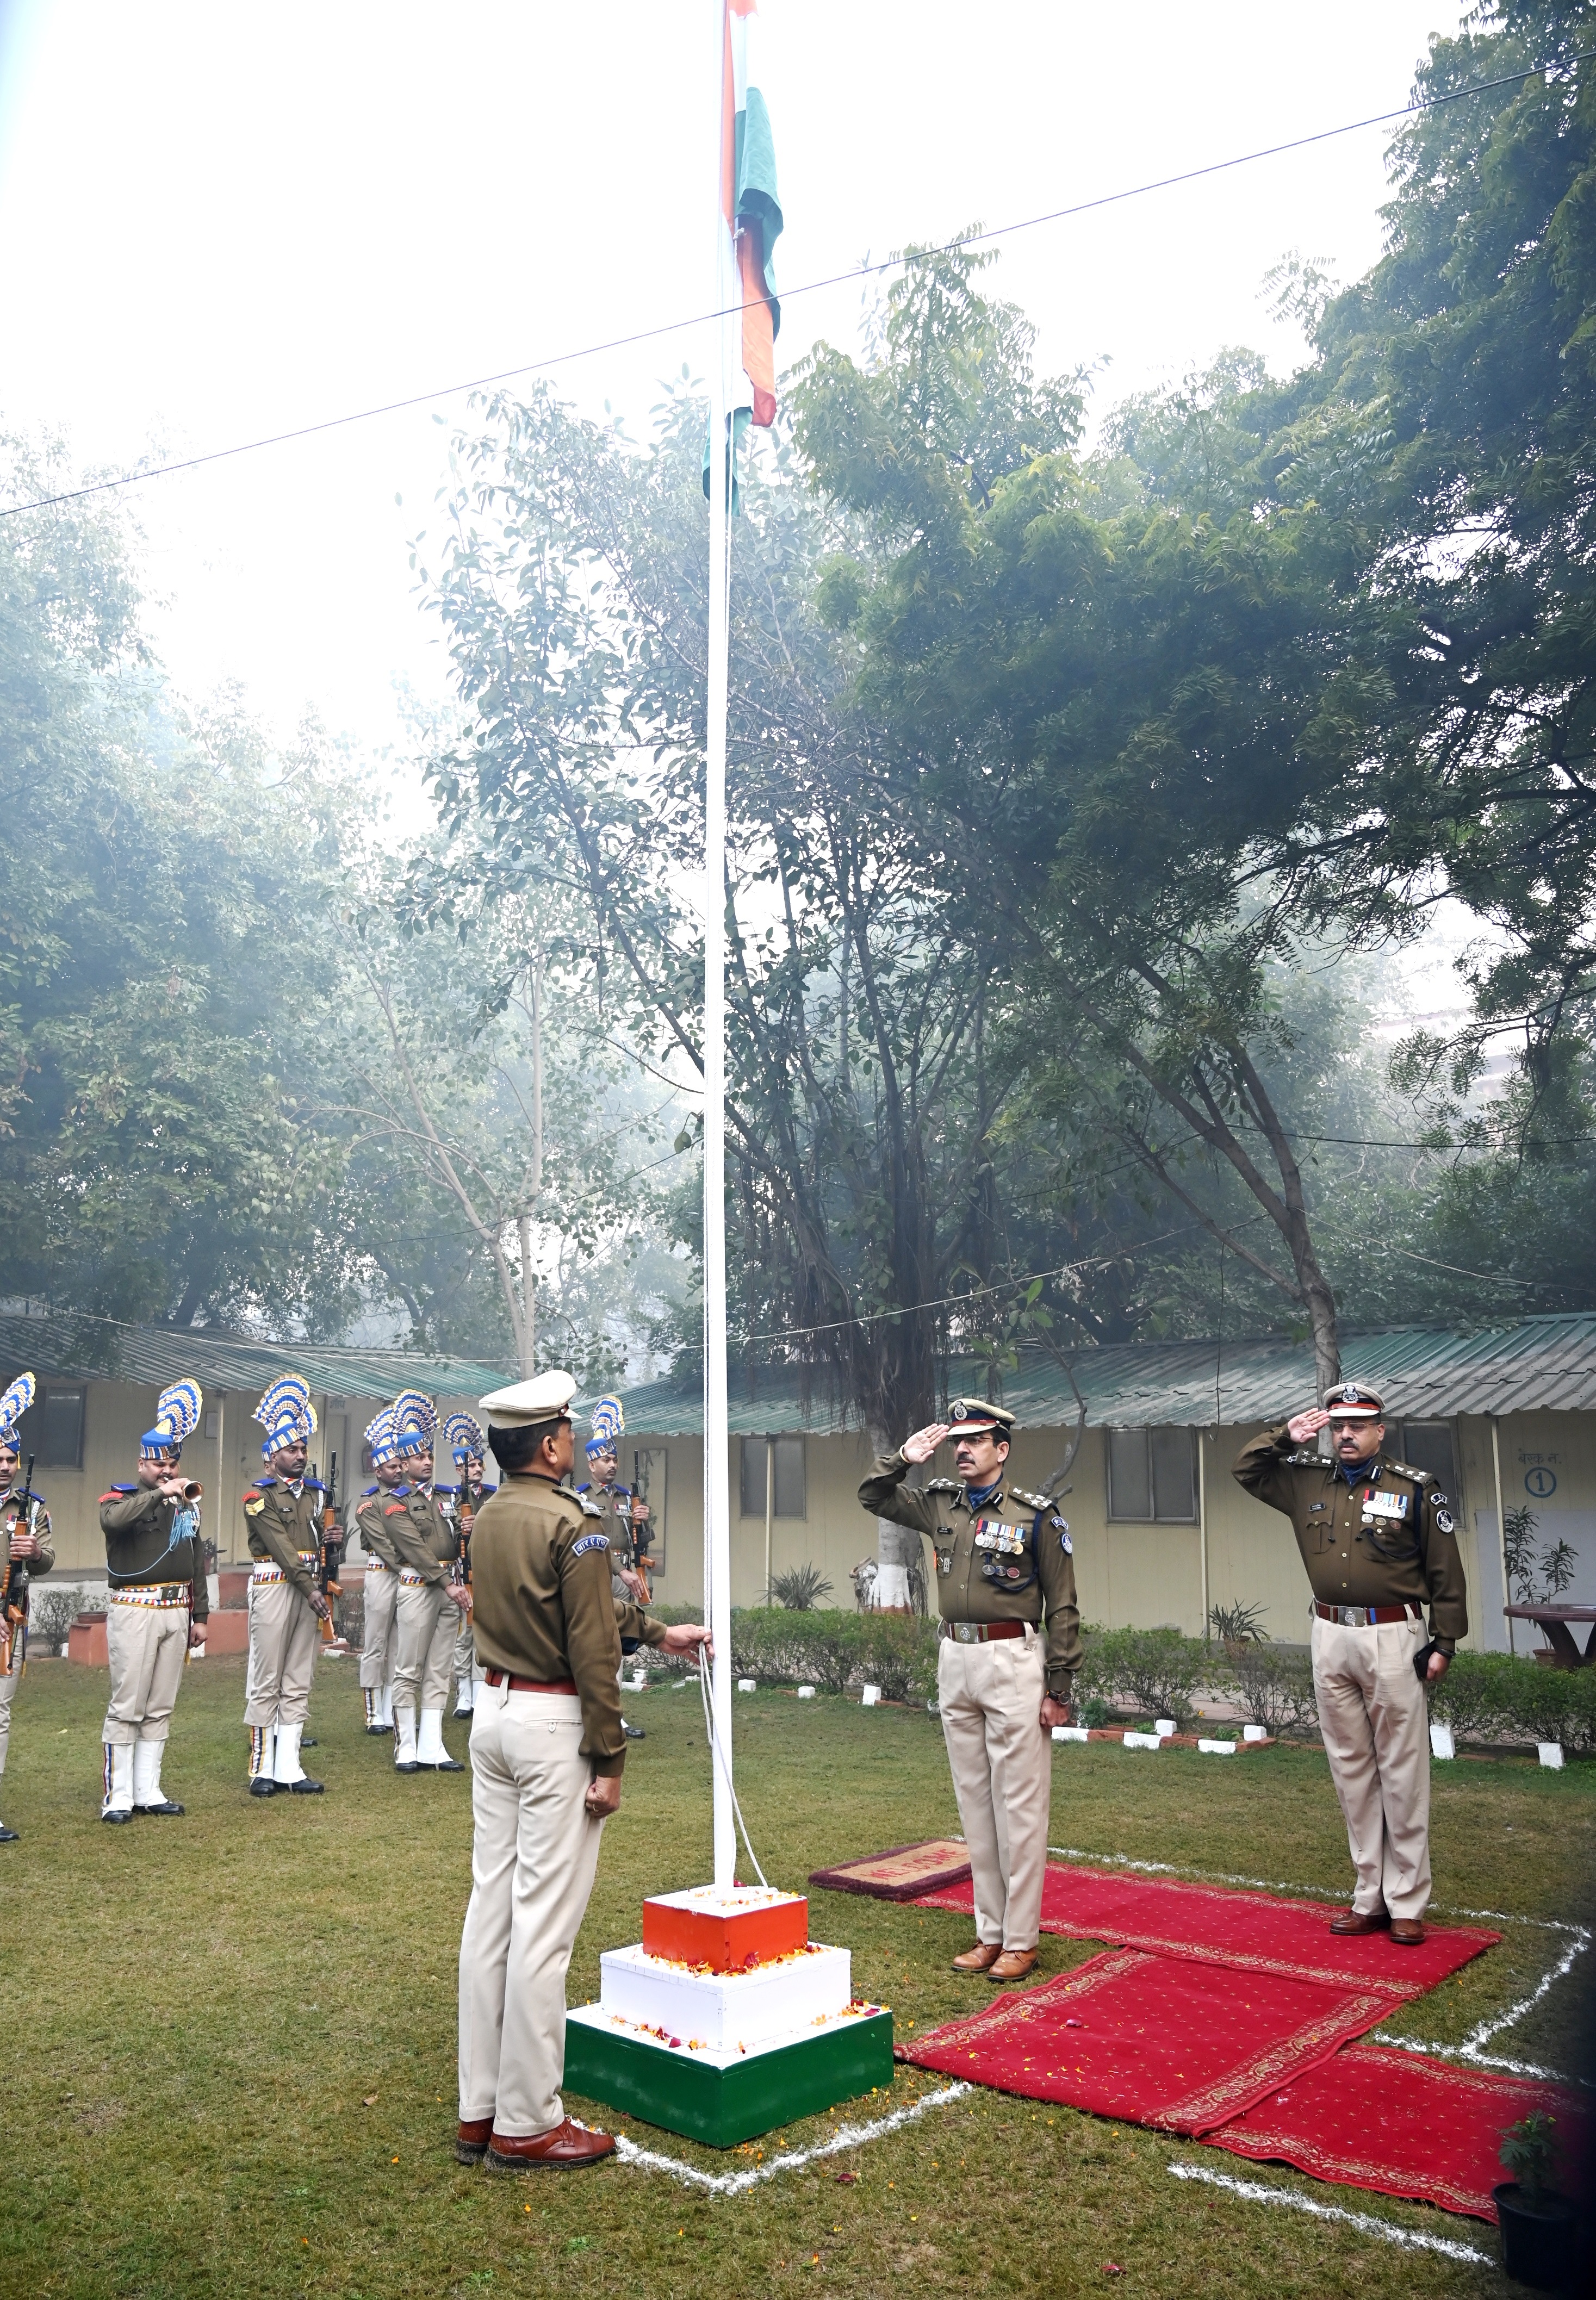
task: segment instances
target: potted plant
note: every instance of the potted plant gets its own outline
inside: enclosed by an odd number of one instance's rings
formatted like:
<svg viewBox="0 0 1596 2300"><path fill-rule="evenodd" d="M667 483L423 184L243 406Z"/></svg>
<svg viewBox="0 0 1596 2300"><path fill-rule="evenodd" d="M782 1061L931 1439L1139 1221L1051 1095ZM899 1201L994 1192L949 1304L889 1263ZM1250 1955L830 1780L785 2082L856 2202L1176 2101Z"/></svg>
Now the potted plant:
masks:
<svg viewBox="0 0 1596 2300"><path fill-rule="evenodd" d="M1575 2208L1572 2201L1558 2193L1552 2186L1558 2146L1554 2116L1537 2111L1506 2130L1499 2157L1510 2178L1492 2189L1501 2232L1503 2267L1508 2276L1536 2289L1558 2291L1571 2280L1575 2271Z"/></svg>

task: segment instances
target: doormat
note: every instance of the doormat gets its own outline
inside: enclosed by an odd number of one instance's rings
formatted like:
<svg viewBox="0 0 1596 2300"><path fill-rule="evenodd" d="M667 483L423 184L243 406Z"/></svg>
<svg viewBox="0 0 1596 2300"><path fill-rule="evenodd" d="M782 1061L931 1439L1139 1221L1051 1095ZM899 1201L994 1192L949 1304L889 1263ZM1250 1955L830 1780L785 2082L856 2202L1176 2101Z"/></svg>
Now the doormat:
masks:
<svg viewBox="0 0 1596 2300"><path fill-rule="evenodd" d="M1391 2009L1389 1993L1257 1972L1243 1979L1223 1966L1124 1948L1109 1950L1040 1988L1006 1995L973 2016L944 2025L899 2050L911 2063L1000 2089L1195 2138L1230 2122L1375 2025Z"/></svg>
<svg viewBox="0 0 1596 2300"><path fill-rule="evenodd" d="M1340 1988L1375 1989L1398 2002L1424 1994L1500 1941L1500 1934L1485 1929L1427 1925L1425 1943L1410 1948L1395 1945L1386 1930L1358 1936L1333 1935L1325 1905L1252 1892L1049 1862L1044 1878L1041 1930L1068 1937L1108 1941L1169 1956L1222 1963L1243 1971L1308 1979ZM924 1889L915 1897L921 1906L973 1912L973 1887L965 1885Z"/></svg>
<svg viewBox="0 0 1596 2300"><path fill-rule="evenodd" d="M1506 2129L1536 2110L1553 2115L1569 2173L1583 2161L1588 2110L1577 2096L1555 2085L1468 2070L1393 2048L1355 2044L1273 2089L1235 2121L1206 2134L1209 2143L1257 2161L1282 2161L1322 2179L1361 2188L1494 2221L1492 2188L1507 2177L1498 2157Z"/></svg>
<svg viewBox="0 0 1596 2300"><path fill-rule="evenodd" d="M938 1839L906 1845L862 1860L810 1872L809 1885L897 1901L910 1900L971 1878L968 1847L961 1840Z"/></svg>

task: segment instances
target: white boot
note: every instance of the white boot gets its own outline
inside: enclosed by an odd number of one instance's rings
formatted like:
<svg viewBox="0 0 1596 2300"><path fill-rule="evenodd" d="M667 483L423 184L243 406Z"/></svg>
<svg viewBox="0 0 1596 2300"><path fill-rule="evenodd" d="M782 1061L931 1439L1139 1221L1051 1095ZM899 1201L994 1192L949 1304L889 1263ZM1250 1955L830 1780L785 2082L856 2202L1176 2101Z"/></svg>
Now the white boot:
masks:
<svg viewBox="0 0 1596 2300"><path fill-rule="evenodd" d="M103 1821L123 1822L132 1820L134 1802L134 1745L104 1744Z"/></svg>
<svg viewBox="0 0 1596 2300"><path fill-rule="evenodd" d="M399 1704L394 1712L394 1724L396 1743L395 1769L409 1773L419 1770L415 1712L406 1704Z"/></svg>
<svg viewBox="0 0 1596 2300"><path fill-rule="evenodd" d="M394 1701L396 1679L389 1678L381 1688L381 1702L379 1721L389 1731L396 1729Z"/></svg>
<svg viewBox="0 0 1596 2300"><path fill-rule="evenodd" d="M173 1816L180 1815L184 1810L181 1804L166 1798L162 1789L161 1776L165 1744L164 1739L139 1738L133 1750L133 1804L138 1812Z"/></svg>
<svg viewBox="0 0 1596 2300"><path fill-rule="evenodd" d="M420 1736L416 1754L419 1765L439 1771L464 1771L464 1766L451 1757L443 1738L443 1712L441 1708L425 1710L422 1712Z"/></svg>
<svg viewBox="0 0 1596 2300"><path fill-rule="evenodd" d="M249 1794L264 1798L275 1793L274 1773L276 1733L273 1728L251 1727L250 1733Z"/></svg>
<svg viewBox="0 0 1596 2300"><path fill-rule="evenodd" d="M458 1681L454 1715L457 1718L472 1715L474 1709L474 1679L471 1676L464 1676Z"/></svg>
<svg viewBox="0 0 1596 2300"><path fill-rule="evenodd" d="M280 1724L276 1730L276 1744L273 1779L279 1791L287 1790L296 1794L320 1794L323 1786L305 1774L300 1758L300 1746L305 1726L303 1721L290 1724Z"/></svg>
<svg viewBox="0 0 1596 2300"><path fill-rule="evenodd" d="M379 1693L377 1688L363 1688L365 1730L369 1733L379 1731L378 1716Z"/></svg>

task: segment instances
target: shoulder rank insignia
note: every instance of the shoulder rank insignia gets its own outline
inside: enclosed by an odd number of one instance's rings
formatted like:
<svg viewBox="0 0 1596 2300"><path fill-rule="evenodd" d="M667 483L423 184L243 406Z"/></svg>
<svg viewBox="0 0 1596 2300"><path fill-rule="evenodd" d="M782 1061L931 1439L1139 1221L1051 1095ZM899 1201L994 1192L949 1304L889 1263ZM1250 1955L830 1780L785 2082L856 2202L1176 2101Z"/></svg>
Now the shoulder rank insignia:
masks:
<svg viewBox="0 0 1596 2300"><path fill-rule="evenodd" d="M1328 1470L1334 1466L1329 1457L1316 1451L1297 1451L1285 1457L1287 1465L1315 1467Z"/></svg>
<svg viewBox="0 0 1596 2300"><path fill-rule="evenodd" d="M572 1494L572 1498L578 1501L584 1515L600 1519L604 1513L598 1505L588 1498L586 1491Z"/></svg>
<svg viewBox="0 0 1596 2300"><path fill-rule="evenodd" d="M601 1532L591 1532L582 1535L572 1546L572 1556L581 1555L591 1550L607 1551L609 1546L608 1537Z"/></svg>
<svg viewBox="0 0 1596 2300"><path fill-rule="evenodd" d="M948 1478L937 1478L928 1482L923 1490L928 1493L947 1493L956 1495L961 1494L964 1489L959 1480Z"/></svg>
<svg viewBox="0 0 1596 2300"><path fill-rule="evenodd" d="M1433 1474L1402 1462L1392 1461L1386 1464L1393 1473L1422 1486L1435 1483Z"/></svg>
<svg viewBox="0 0 1596 2300"><path fill-rule="evenodd" d="M1039 1493L1030 1492L1013 1487L1010 1491L1013 1497L1027 1506L1036 1510L1047 1509L1049 1505L1048 1497Z"/></svg>
<svg viewBox="0 0 1596 2300"><path fill-rule="evenodd" d="M261 1513L265 1506L264 1496L257 1493L245 1496L243 1505L245 1514L252 1516Z"/></svg>

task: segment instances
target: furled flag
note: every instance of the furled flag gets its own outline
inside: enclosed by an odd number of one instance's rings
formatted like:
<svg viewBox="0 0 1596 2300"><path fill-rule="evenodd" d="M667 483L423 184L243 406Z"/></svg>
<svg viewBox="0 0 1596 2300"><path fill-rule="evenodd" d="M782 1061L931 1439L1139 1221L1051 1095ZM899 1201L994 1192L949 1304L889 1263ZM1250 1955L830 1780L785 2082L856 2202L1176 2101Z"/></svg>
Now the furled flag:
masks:
<svg viewBox="0 0 1596 2300"><path fill-rule="evenodd" d="M723 78L722 205L726 226L734 241L734 276L742 306L741 363L750 388L753 423L768 428L776 413L773 344L780 324L780 308L773 284L773 249L784 224L777 188L773 142L768 112L754 71L756 0L724 0L725 46Z"/></svg>

